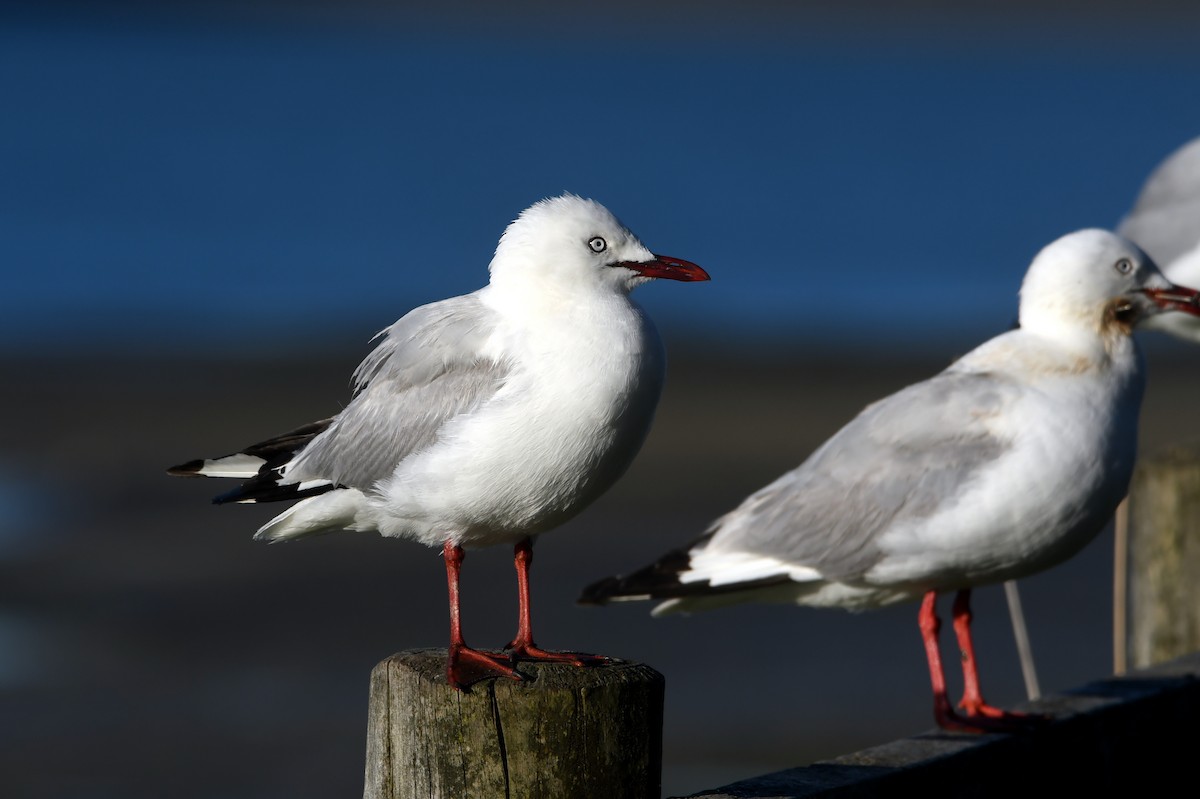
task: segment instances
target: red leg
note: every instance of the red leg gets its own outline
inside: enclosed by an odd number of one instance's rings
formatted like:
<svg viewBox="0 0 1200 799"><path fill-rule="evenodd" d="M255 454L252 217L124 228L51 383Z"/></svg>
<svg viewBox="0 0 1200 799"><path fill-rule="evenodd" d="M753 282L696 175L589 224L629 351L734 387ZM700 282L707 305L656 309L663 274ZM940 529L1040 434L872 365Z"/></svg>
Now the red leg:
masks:
<svg viewBox="0 0 1200 799"><path fill-rule="evenodd" d="M533 639L531 619L529 583L529 572L533 559L532 541L527 536L514 546L514 564L517 572L519 607L519 623L516 638L506 646L513 660L526 660L570 663L577 666L593 665L609 662L605 657L572 652L550 652L537 647Z"/></svg>
<svg viewBox="0 0 1200 799"><path fill-rule="evenodd" d="M919 614L919 625L922 633L929 665L934 696L934 713L937 724L944 729L972 732L1013 732L1027 729L1033 724L1043 721L1043 717L1004 712L985 704L980 694L973 646L970 635L969 589L963 589L957 596L953 608L955 629L962 649L964 681L964 696L962 705L967 715L961 715L954 711L948 699L938 641L941 623L936 614L936 591L930 591L925 594Z"/></svg>
<svg viewBox="0 0 1200 799"><path fill-rule="evenodd" d="M459 589L461 566L465 558L465 550L446 541L443 551L447 574L450 618L450 643L446 669L447 680L454 688L461 690L474 682L493 677L505 677L518 680L523 678L501 657L467 647L461 632Z"/></svg>
<svg viewBox="0 0 1200 799"><path fill-rule="evenodd" d="M970 721L987 725L989 729L1010 730L1021 729L1043 720L1043 717L1003 710L987 704L981 693L976 660L971 631L972 614L970 608L971 589L962 589L957 593L953 606L953 622L961 653L964 684L963 698L959 704Z"/></svg>
<svg viewBox="0 0 1200 799"><path fill-rule="evenodd" d="M942 728L963 730L968 729L954 711L947 696L944 673L940 655L939 638L941 622L936 613L936 591L931 590L926 593L922 602L918 619L929 666L934 698L934 711L936 723Z"/></svg>
<svg viewBox="0 0 1200 799"><path fill-rule="evenodd" d="M973 618L970 608L970 589L963 589L957 593L953 606L953 622L961 653L964 684L963 698L958 705L970 716L981 715L997 718L1004 716L1003 711L986 704L981 694L974 650L970 627Z"/></svg>

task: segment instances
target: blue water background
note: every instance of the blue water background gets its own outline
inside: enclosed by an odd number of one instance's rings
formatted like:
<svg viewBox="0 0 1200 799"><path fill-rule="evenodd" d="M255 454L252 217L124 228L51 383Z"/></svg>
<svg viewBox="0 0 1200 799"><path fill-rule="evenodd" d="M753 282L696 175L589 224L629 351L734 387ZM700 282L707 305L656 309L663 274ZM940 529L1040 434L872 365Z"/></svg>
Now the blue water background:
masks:
<svg viewBox="0 0 1200 799"><path fill-rule="evenodd" d="M706 286L655 285L638 293L663 327L718 341L775 340L897 348L951 337L968 344L1011 323L1022 271L1038 248L1073 228L1115 225L1153 165L1200 130L1200 51L1169 17L1140 25L1004 16L955 25L929 14L856 19L784 13L643 17L618 3L616 22L587 13L439 16L362 4L301 14L279 3L253 13L188 6L15 4L0 24L0 268L9 276L0 295L0 346L11 353L89 350L261 352L363 339L415 305L481 286L497 236L522 207L566 189L609 204L654 250L698 261L714 276Z"/></svg>

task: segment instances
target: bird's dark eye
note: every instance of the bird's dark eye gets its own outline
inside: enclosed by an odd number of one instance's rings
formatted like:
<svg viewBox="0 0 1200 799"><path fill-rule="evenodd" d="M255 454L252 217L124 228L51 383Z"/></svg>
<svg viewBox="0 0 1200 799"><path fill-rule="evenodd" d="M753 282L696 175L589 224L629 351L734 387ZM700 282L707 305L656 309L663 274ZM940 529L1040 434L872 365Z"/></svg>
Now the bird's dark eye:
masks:
<svg viewBox="0 0 1200 799"><path fill-rule="evenodd" d="M596 253L600 253L606 250L607 246L607 243L604 238L598 236L592 238L588 241L588 245L591 250Z"/></svg>
<svg viewBox="0 0 1200 799"><path fill-rule="evenodd" d="M1114 264L1114 268L1121 274L1126 275L1131 274L1134 270L1134 264L1130 258L1121 258Z"/></svg>

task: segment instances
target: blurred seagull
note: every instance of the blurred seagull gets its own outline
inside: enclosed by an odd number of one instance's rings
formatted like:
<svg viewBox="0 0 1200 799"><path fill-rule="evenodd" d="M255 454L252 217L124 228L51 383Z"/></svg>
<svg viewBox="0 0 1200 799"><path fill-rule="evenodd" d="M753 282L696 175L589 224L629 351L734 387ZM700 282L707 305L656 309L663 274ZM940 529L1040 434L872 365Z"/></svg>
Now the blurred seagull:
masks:
<svg viewBox="0 0 1200 799"><path fill-rule="evenodd" d="M717 520L700 539L627 576L606 578L584 589L580 602L594 605L622 599L662 599L654 615L707 609L740 602L763 601L860 610L923 597L919 617L933 685L935 718L942 727L974 731L1019 729L1036 719L989 706L981 695L970 629L970 589L1042 571L1073 555L1101 530L1124 495L1134 463L1138 413L1143 390L1142 361L1130 333L1140 322L1148 325L1179 312L1200 315L1196 291L1174 287L1138 247L1111 232L1086 229L1066 236L1043 249L1031 264L1021 289L1020 327L984 343L939 374L869 406L797 468L750 496L736 509ZM963 657L964 689L960 715L948 701L938 646L937 593L955 590L954 624Z"/></svg>
<svg viewBox="0 0 1200 799"><path fill-rule="evenodd" d="M1154 169L1142 188L1133 207L1119 225L1118 232L1134 241L1156 261L1169 279L1183 286L1200 287L1200 136L1176 150ZM1129 527L1127 501L1118 510L1115 528L1114 547L1117 566L1114 576L1114 672L1123 674L1128 667L1127 647L1128 615L1127 610L1128 574L1124 565L1129 549ZM1181 339L1200 343L1200 320L1182 315L1171 315L1164 329Z"/></svg>
<svg viewBox="0 0 1200 799"><path fill-rule="evenodd" d="M1154 170L1144 185L1134 206L1118 228L1118 232L1136 242L1160 265L1164 274L1174 282L1185 286L1200 287L1200 138L1196 138L1175 151ZM1181 338L1200 343L1200 319L1176 314L1165 320L1163 329Z"/></svg>
<svg viewBox="0 0 1200 799"><path fill-rule="evenodd" d="M652 279L707 281L706 271L689 261L653 254L601 204L569 194L536 202L507 227L490 262L490 284L476 292L418 307L379 334L382 340L354 372L355 397L341 413L223 457L194 461L169 469L173 475L236 478L246 482L213 500L217 503L301 500L262 527L254 538L273 542L341 530L372 531L442 547L447 571L451 623L447 678L457 689L488 677L521 678L513 667L517 660L565 661L580 665L605 659L537 649L532 635L528 582L533 537L570 519L611 486L629 466L650 428L663 381L666 357L654 325L628 295L633 288ZM506 656L468 648L461 633L458 586L466 548L513 543L519 595L519 626Z"/></svg>

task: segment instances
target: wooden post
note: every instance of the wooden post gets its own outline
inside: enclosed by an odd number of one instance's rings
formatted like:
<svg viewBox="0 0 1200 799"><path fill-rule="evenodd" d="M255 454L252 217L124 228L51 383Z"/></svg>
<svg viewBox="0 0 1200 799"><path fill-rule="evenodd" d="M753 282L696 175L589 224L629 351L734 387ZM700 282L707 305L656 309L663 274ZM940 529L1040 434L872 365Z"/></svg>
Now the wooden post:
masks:
<svg viewBox="0 0 1200 799"><path fill-rule="evenodd" d="M665 681L660 674L644 664L625 663L581 668L565 664L521 663L520 670L532 679L520 682L500 678L477 683L465 692L454 691L445 680L445 649L404 651L378 663L371 675L364 799L458 799L465 796L474 799L550 799L592 796L658 799L661 791L662 722Z"/></svg>
<svg viewBox="0 0 1200 799"><path fill-rule="evenodd" d="M1128 611L1127 659L1131 668L1142 668L1200 649L1200 443L1176 447L1141 461L1135 472L1129 496Z"/></svg>

